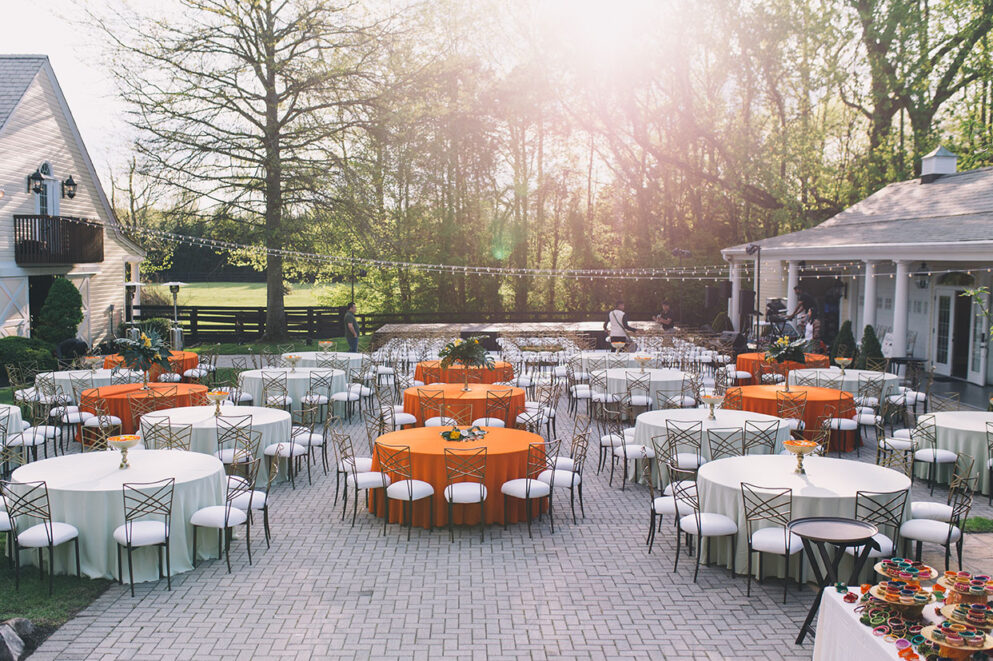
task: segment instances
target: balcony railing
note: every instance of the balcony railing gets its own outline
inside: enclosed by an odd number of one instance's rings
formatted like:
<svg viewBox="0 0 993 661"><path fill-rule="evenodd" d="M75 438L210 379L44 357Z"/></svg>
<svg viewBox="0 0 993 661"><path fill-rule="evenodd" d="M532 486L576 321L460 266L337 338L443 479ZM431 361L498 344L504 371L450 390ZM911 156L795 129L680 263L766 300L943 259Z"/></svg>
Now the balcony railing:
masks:
<svg viewBox="0 0 993 661"><path fill-rule="evenodd" d="M14 215L14 234L15 262L20 265L71 265L77 263L89 263L102 262L104 254L104 229L101 223L74 217L34 215Z"/></svg>

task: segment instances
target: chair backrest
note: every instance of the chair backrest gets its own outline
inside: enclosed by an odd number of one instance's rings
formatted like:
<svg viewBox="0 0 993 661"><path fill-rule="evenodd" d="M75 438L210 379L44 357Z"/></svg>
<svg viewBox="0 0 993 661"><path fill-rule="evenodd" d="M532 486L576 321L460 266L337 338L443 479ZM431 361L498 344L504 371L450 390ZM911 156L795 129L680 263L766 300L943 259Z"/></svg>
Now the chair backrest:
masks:
<svg viewBox="0 0 993 661"><path fill-rule="evenodd" d="M479 495L481 500L483 499L487 457L487 447L477 448L444 448L444 456L447 484L464 483L475 483L479 485Z"/></svg>
<svg viewBox="0 0 993 661"><path fill-rule="evenodd" d="M882 392L884 384L884 375L880 374L870 374L860 373L858 377L858 396L861 398L874 398L877 402L882 399Z"/></svg>
<svg viewBox="0 0 993 661"><path fill-rule="evenodd" d="M241 479L233 478L228 478L225 500L225 527L227 527L231 512L234 507L234 502L241 496L245 494L249 494L249 510L251 507L251 501L253 494L261 461L261 458L255 458L250 461L244 463L245 471L245 477ZM278 456L279 452L275 454Z"/></svg>
<svg viewBox="0 0 993 661"><path fill-rule="evenodd" d="M751 538L754 524L766 521L783 528L785 544L788 524L792 518L792 489L768 487L742 482L740 485L747 528L748 537Z"/></svg>
<svg viewBox="0 0 993 661"><path fill-rule="evenodd" d="M325 438L330 437L336 452L339 468L346 472L354 474L358 471L355 461L355 453L351 437L346 433L340 431L328 425L324 429Z"/></svg>
<svg viewBox="0 0 993 661"><path fill-rule="evenodd" d="M840 390L843 384L843 378L839 372L829 371L825 371L821 372L818 372L817 381L817 385L820 387Z"/></svg>
<svg viewBox="0 0 993 661"><path fill-rule="evenodd" d="M625 372L625 376L626 392L629 397L639 395L649 396L651 388L650 378L652 374L648 373L642 374L638 372Z"/></svg>
<svg viewBox="0 0 993 661"><path fill-rule="evenodd" d="M978 474L973 474L973 469L975 462L972 456L959 452L956 456L956 461L949 484L949 504L951 497L951 490L956 489L964 490L971 493L976 489L978 478Z"/></svg>
<svg viewBox="0 0 993 661"><path fill-rule="evenodd" d="M128 407L132 417L133 427L140 428L140 423L142 416L166 408L163 403L164 396L159 390L152 390L135 392L127 395L128 403Z"/></svg>
<svg viewBox="0 0 993 661"><path fill-rule="evenodd" d="M282 371L277 372L262 370L261 375L263 394L264 399L276 395L285 395L287 392L287 373Z"/></svg>
<svg viewBox="0 0 993 661"><path fill-rule="evenodd" d="M874 524L880 527L887 527L892 530L892 534L896 535L903 521L903 515L909 491L905 490L890 492L860 491L856 492L855 513L855 519Z"/></svg>
<svg viewBox="0 0 993 661"><path fill-rule="evenodd" d="M426 420L433 417L439 417L444 415L445 407L445 391L441 389L436 390L430 389L418 388L417 392L418 396L418 402L421 414L422 421Z"/></svg>
<svg viewBox="0 0 993 661"><path fill-rule="evenodd" d="M871 371L882 372L884 373L888 371L889 363L889 359L885 357L865 357L865 369Z"/></svg>
<svg viewBox="0 0 993 661"><path fill-rule="evenodd" d="M469 425L472 420L472 404L466 401L454 399L444 399L444 417L454 420L457 425Z"/></svg>
<svg viewBox="0 0 993 661"><path fill-rule="evenodd" d="M753 450L757 450L761 453L774 453L778 434L780 427L779 419L770 421L752 420L746 420L744 426L742 454L748 454Z"/></svg>
<svg viewBox="0 0 993 661"><path fill-rule="evenodd" d="M724 399L721 406L722 409L731 410L742 410L743 401L742 396L742 391L741 387L731 387L726 390L724 394Z"/></svg>
<svg viewBox="0 0 993 661"><path fill-rule="evenodd" d="M929 397L928 404L930 412L957 411L962 409L960 398L960 393L956 392L946 392L942 393L932 393Z"/></svg>
<svg viewBox="0 0 993 661"><path fill-rule="evenodd" d="M792 381L798 386L805 387L813 387L818 385L818 373L805 370L795 370L791 372Z"/></svg>
<svg viewBox="0 0 993 661"><path fill-rule="evenodd" d="M739 428L711 428L707 430L710 459L715 460L726 457L741 456L743 449L743 431Z"/></svg>
<svg viewBox="0 0 993 661"><path fill-rule="evenodd" d="M986 433L987 455L987 461L991 463L989 465L993 466L993 422L986 422ZM993 488L992 484L990 488Z"/></svg>
<svg viewBox="0 0 993 661"><path fill-rule="evenodd" d="M781 391L777 391L776 395L777 399L777 417L787 419L803 420L804 416L807 399L807 391L793 391L789 392Z"/></svg>
<svg viewBox="0 0 993 661"><path fill-rule="evenodd" d="M123 483L122 488L127 539L131 540L132 524L134 520L150 517L164 521L168 531L172 512L175 478L167 478L158 481L145 483Z"/></svg>
<svg viewBox="0 0 993 661"><path fill-rule="evenodd" d="M192 424L188 424L174 425L170 423L168 426L168 434L165 438L164 444L158 449L171 449L176 450L191 451L192 439Z"/></svg>
<svg viewBox="0 0 993 661"><path fill-rule="evenodd" d="M950 520L951 525L948 532L949 536L946 545L950 539L953 532L953 526L961 530L967 518L973 503L973 498L972 494L964 490L956 490L950 493L950 502L952 509Z"/></svg>
<svg viewBox="0 0 993 661"><path fill-rule="evenodd" d="M83 374L81 375L69 375L70 386L72 390L73 401L79 403L82 398L82 391L94 388L93 378L92 374Z"/></svg>
<svg viewBox="0 0 993 661"><path fill-rule="evenodd" d="M9 429L10 409L5 406L0 406L0 447L5 445Z"/></svg>
<svg viewBox="0 0 993 661"><path fill-rule="evenodd" d="M911 431L911 437L918 447L925 449L932 449L936 447L936 423L933 415L929 414L919 416L916 426Z"/></svg>
<svg viewBox="0 0 993 661"><path fill-rule="evenodd" d="M133 383L135 380L135 375L129 370L116 367L111 369L111 385L121 385Z"/></svg>
<svg viewBox="0 0 993 661"><path fill-rule="evenodd" d="M381 443L375 443L375 451L379 464L379 469L384 475L388 475L393 482L400 480L413 480L410 447L405 445L392 445Z"/></svg>
<svg viewBox="0 0 993 661"><path fill-rule="evenodd" d="M253 415L222 415L216 417L216 427L217 447L222 448L231 448L234 452L234 463L239 463L252 456L253 424Z"/></svg>
<svg viewBox="0 0 993 661"><path fill-rule="evenodd" d="M670 419L666 419L666 427L667 445L672 448L674 454L681 447L687 447L691 448L699 455L702 450L702 436L703 424L700 420L694 421L683 421Z"/></svg>
<svg viewBox="0 0 993 661"><path fill-rule="evenodd" d="M309 377L309 384L308 391L313 394L322 395L329 397L332 387L333 378L335 373L331 370L315 370L310 370Z"/></svg>
<svg viewBox="0 0 993 661"><path fill-rule="evenodd" d="M422 370L425 386L442 382L441 374L442 374L441 368L436 366L427 366Z"/></svg>
<svg viewBox="0 0 993 661"><path fill-rule="evenodd" d="M18 519L23 516L41 520L47 535L50 545L54 541L50 502L46 482L42 481L13 483L6 481L0 481L0 495L6 503L6 509L12 527L11 534L16 538L18 534Z"/></svg>
<svg viewBox="0 0 993 661"><path fill-rule="evenodd" d="M553 441L529 443L528 454L528 461L526 477L532 480L536 480L541 473L547 470L554 469L555 458L559 455L561 444L561 440L551 440ZM529 488L529 484L526 492L530 493Z"/></svg>
<svg viewBox="0 0 993 661"><path fill-rule="evenodd" d="M584 468L589 446L589 433L588 430L582 433L575 433L571 439L570 454L573 461L573 472L582 474Z"/></svg>
<svg viewBox="0 0 993 661"><path fill-rule="evenodd" d="M488 390L486 394L485 409L485 417L503 420L506 425L510 425L509 414L512 396L512 389L504 390Z"/></svg>
<svg viewBox="0 0 993 661"><path fill-rule="evenodd" d="M700 506L696 480L696 475L694 471L678 468L671 463L666 465L670 483L672 486L672 493L677 504L677 511L679 503L683 503L691 508L697 520L699 531Z"/></svg>

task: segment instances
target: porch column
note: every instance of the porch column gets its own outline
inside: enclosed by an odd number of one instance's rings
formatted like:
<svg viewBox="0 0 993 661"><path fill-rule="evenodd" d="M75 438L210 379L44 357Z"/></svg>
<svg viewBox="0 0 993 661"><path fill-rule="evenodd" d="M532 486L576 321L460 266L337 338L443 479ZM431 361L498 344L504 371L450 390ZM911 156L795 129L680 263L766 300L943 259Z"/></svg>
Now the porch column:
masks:
<svg viewBox="0 0 993 661"><path fill-rule="evenodd" d="M729 265L729 275L731 282L731 295L729 302L728 316L731 321L735 331L740 331L740 323L739 306L741 286L741 279L740 266L736 261L731 261Z"/></svg>
<svg viewBox="0 0 993 661"><path fill-rule="evenodd" d="M907 348L906 343L908 320L909 262L905 260L896 260L894 304L893 309L893 357L905 357Z"/></svg>
<svg viewBox="0 0 993 661"><path fill-rule="evenodd" d="M865 260L865 278L862 328L868 325L875 326L876 314L876 262L871 260ZM858 329L853 329L858 337Z"/></svg>
<svg viewBox="0 0 993 661"><path fill-rule="evenodd" d="M799 281L799 262L791 260L788 264L787 302L787 314L792 314L796 307L797 303L797 297L794 290L797 286Z"/></svg>

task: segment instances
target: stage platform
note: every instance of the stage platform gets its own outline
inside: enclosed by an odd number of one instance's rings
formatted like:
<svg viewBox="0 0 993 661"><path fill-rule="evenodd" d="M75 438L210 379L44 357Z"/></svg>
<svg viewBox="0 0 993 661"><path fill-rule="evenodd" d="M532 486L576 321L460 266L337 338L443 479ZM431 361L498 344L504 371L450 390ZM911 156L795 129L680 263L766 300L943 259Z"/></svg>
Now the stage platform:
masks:
<svg viewBox="0 0 993 661"><path fill-rule="evenodd" d="M490 323L466 323L398 324L388 324L381 327L373 333L374 346L389 337L436 335L457 336L462 337L481 336L486 338L484 344L488 350L499 350L494 338L501 334L533 334L537 336L545 336L561 334L576 334L589 338L596 348L609 348L602 322L588 321L584 322ZM635 332L658 333L665 333L657 323L643 322L629 322Z"/></svg>

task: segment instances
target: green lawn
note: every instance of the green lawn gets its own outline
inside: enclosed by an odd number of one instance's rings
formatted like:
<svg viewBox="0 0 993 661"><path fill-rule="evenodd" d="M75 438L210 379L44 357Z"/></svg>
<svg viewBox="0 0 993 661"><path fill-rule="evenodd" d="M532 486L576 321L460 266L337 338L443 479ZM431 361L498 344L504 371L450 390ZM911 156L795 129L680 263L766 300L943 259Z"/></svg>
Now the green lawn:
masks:
<svg viewBox="0 0 993 661"><path fill-rule="evenodd" d="M111 582L105 579L93 580L85 577L78 579L74 576L55 576L53 595L49 597L47 573L44 580L40 580L37 567L21 565L20 590L16 592L13 571L8 568L7 557L0 555L0 621L22 616L29 619L44 632L46 636L70 619L78 612L90 604L106 590ZM0 535L5 550L7 541ZM26 560L28 551L21 556Z"/></svg>
<svg viewBox="0 0 993 661"><path fill-rule="evenodd" d="M209 282L207 283L191 283L181 288L178 299L179 305L212 306L251 306L264 307L266 303L266 283ZM292 290L285 298L285 306L304 306L319 305L318 296L329 288L324 285L302 284L292 284ZM171 301L171 294L164 289L165 296Z"/></svg>

